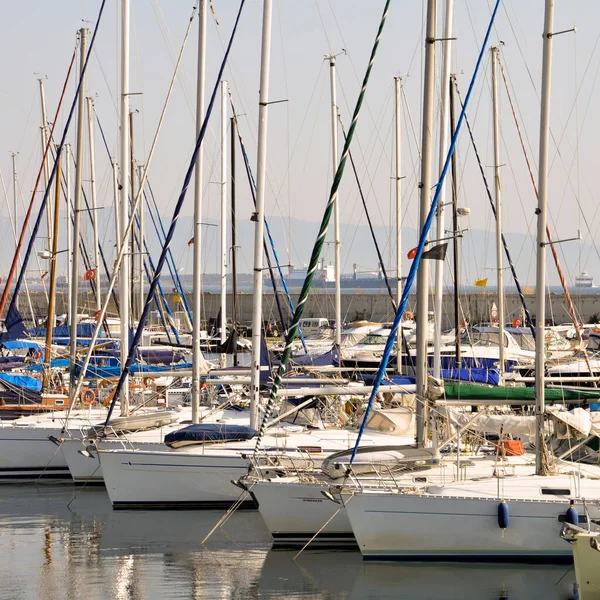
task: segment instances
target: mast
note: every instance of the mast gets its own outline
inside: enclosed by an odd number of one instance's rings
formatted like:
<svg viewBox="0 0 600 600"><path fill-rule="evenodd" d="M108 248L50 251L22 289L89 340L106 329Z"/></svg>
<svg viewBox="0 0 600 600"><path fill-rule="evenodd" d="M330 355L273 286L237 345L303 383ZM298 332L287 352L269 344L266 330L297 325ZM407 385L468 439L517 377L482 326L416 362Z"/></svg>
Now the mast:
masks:
<svg viewBox="0 0 600 600"><path fill-rule="evenodd" d="M266 180L267 122L268 112L269 80L271 39L272 0L263 0L263 12L259 98L259 114L257 160L256 213L252 216L255 223L253 289L252 353L251 372L251 388L250 427L258 429L258 415L262 326L263 260L264 234L264 211Z"/></svg>
<svg viewBox="0 0 600 600"><path fill-rule="evenodd" d="M422 154L421 176L419 185L420 195L419 228L423 231L431 202L432 172L432 138L434 109L435 69L435 46L437 7L437 0L427 0L427 13L424 83L422 142L421 146ZM417 400L416 407L416 439L418 447L423 447L425 443L425 410L424 403L427 397L427 378L428 296L429 261L425 260L420 263L417 278L416 381Z"/></svg>
<svg viewBox="0 0 600 600"><path fill-rule="evenodd" d="M48 129L46 108L44 84L43 83L43 78L39 78L41 110L41 117L42 121L41 132L42 156L43 160L43 167L45 186L47 188L49 180L49 167L47 159L45 156L48 138ZM48 243L48 247L49 249L52 243L51 237L52 227L52 213L50 205L49 203L46 208ZM49 260L49 267L52 267L52 256Z"/></svg>
<svg viewBox="0 0 600 600"><path fill-rule="evenodd" d="M335 259L334 265L335 277L335 345L341 346L341 254L340 226L339 217L339 194L336 192L333 202L334 206L334 237ZM333 165L332 176L335 176L339 164L338 153L337 107L336 96L336 57L332 55L328 56L330 68L331 119L332 137L332 161Z"/></svg>
<svg viewBox="0 0 600 600"><path fill-rule="evenodd" d="M139 301L138 312L140 316L142 314L145 300L145 276L144 263L145 253L144 238L145 232L144 205L145 207L143 192L141 193L142 197L139 203L138 213L139 223L139 271L140 275L139 284ZM141 187L143 180L143 165L138 165L137 170L137 176L138 186Z"/></svg>
<svg viewBox="0 0 600 600"><path fill-rule="evenodd" d="M401 180L401 93L402 77L394 77L395 91L395 174L396 228L396 307L400 302L402 294L402 246L401 242L402 232L402 213ZM396 342L396 372L401 375L402 369L402 335L398 335Z"/></svg>
<svg viewBox="0 0 600 600"><path fill-rule="evenodd" d="M200 371L201 311L201 276L202 272L201 255L202 214L203 144L199 150L195 167L194 193L193 270L193 290L192 311L193 317L192 340L192 381L191 385L192 399L192 423L199 424L200 388ZM207 0L200 0L199 9L199 30L197 76L196 131L196 139L199 135L204 116L206 53Z"/></svg>
<svg viewBox="0 0 600 600"><path fill-rule="evenodd" d="M491 47L492 61L492 84L494 151L494 181L496 212L496 241L497 275L498 311L499 343L499 362L500 380L502 381L504 376L505 366L504 333L504 297L503 274L502 222L501 199L500 170L500 141L498 117L499 110L498 91L497 68L499 48L495 47Z"/></svg>
<svg viewBox="0 0 600 600"><path fill-rule="evenodd" d="M128 181L129 161L129 44L130 9L129 0L121 0L121 79L120 130L120 163L121 183L119 199L120 225L122 232L129 219ZM125 251L121 263L119 288L120 330L120 351L121 369L125 365L129 352L130 289L131 271L131 257L129 252ZM120 399L122 416L128 413L129 396L128 373L123 385Z"/></svg>
<svg viewBox="0 0 600 600"><path fill-rule="evenodd" d="M18 239L16 233L18 230L17 206L18 186L17 176L16 161L16 157L18 153L12 152L11 155L12 160L13 190L13 216L15 236L15 243L16 251L18 251ZM18 311L19 308L19 300L18 295L14 303Z"/></svg>
<svg viewBox="0 0 600 600"><path fill-rule="evenodd" d="M545 347L545 295L546 281L545 277L547 208L547 180L548 166L551 76L552 50L552 41L554 18L554 0L546 0L544 21L542 80L540 121L539 168L538 182L539 186L537 216L537 250L536 273L536 347L535 370L536 410L536 474L541 475L546 473L543 464L544 448L543 450L544 438L543 434L545 405L544 391L545 381L544 369Z"/></svg>
<svg viewBox="0 0 600 600"><path fill-rule="evenodd" d="M71 278L72 286L70 298L70 382L76 382L77 343L78 309L79 267L80 212L82 192L84 143L85 97L85 67L87 39L87 29L81 27L80 32L80 76L81 80L78 104L78 111L76 157L75 192L73 202L73 216L72 249L73 258L71 268ZM72 407L77 399L74 397L75 387L70 385L70 393L69 402Z"/></svg>
<svg viewBox="0 0 600 600"><path fill-rule="evenodd" d="M236 171L235 158L236 152L235 147L235 133L236 125L235 116L232 116L230 122L230 140L231 146L230 150L231 190L231 247L232 253L231 257L232 275L232 319L233 329L237 332L237 274L236 215ZM238 365L237 346L234 348L233 361L234 366Z"/></svg>
<svg viewBox="0 0 600 600"><path fill-rule="evenodd" d="M58 153L56 169L57 175L55 179L55 194L53 231L51 237L52 247L51 245L50 270L50 291L48 309L48 315L46 327L45 351L44 358L43 381L42 389L47 390L50 380L52 337L52 333L55 322L56 289L57 273L58 243L60 210L61 160L61 155Z"/></svg>
<svg viewBox="0 0 600 600"><path fill-rule="evenodd" d="M454 151L451 160L452 207L453 223L452 229L453 235L453 258L454 280L454 317L455 339L455 367L460 370L462 360L461 351L460 312L460 271L459 248L458 204L457 183L456 154ZM455 127L455 113L454 90L455 76L451 75L449 82L449 101L451 137L454 137Z"/></svg>
<svg viewBox="0 0 600 600"><path fill-rule="evenodd" d="M136 270L139 265L136 260L136 256L140 253L136 253L135 236L135 226L131 230L129 243L131 250L130 274L131 272L130 289L131 319L132 325L139 316L137 311L138 305L136 305ZM135 173L134 150L134 130L133 111L129 109L129 166L130 188L130 198L128 202L131 206L131 211L133 211L133 202L136 196L135 191ZM138 245L138 251L141 249Z"/></svg>
<svg viewBox="0 0 600 600"><path fill-rule="evenodd" d="M439 170L441 171L445 162L448 148L448 136L449 96L445 85L450 79L453 26L454 14L454 0L446 0L445 7L445 17L443 39L443 59L441 79L442 83L441 88L440 138L439 145ZM441 358L440 349L441 341L444 269L444 261L435 261L434 333L433 376L440 378L441 366ZM446 193L444 184L442 183L436 217L436 239L440 240L445 237L445 227L444 210Z"/></svg>
<svg viewBox="0 0 600 600"><path fill-rule="evenodd" d="M96 295L96 310L100 310L102 305L101 297L100 274L100 257L99 246L98 223L98 213L95 176L95 151L94 138L93 115L94 110L92 97L87 97L88 132L90 171L91 203L93 231L94 260Z"/></svg>
<svg viewBox="0 0 600 600"><path fill-rule="evenodd" d="M220 242L221 247L220 284L220 341L221 345L225 344L227 336L226 327L227 318L226 305L226 298L227 258L227 233L226 229L227 213L227 162L226 164L227 141L226 137L227 131L227 81L221 81L221 176L220 191L221 209ZM225 366L226 355L221 353L221 366Z"/></svg>
<svg viewBox="0 0 600 600"><path fill-rule="evenodd" d="M67 208L66 213L67 263L66 275L67 283L67 304L72 295L72 267L73 259L72 236L72 220L73 216L72 211L71 182L71 170L70 166L71 144L65 144L65 158L66 200ZM71 323L70 305L68 306L66 312L66 325Z"/></svg>

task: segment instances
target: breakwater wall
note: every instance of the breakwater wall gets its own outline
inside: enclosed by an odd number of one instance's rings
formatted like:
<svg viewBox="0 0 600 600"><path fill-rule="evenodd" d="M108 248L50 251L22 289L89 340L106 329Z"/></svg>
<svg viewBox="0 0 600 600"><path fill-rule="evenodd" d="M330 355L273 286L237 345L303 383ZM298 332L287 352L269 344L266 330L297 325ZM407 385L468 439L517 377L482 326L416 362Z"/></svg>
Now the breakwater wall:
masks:
<svg viewBox="0 0 600 600"><path fill-rule="evenodd" d="M393 320L393 311L388 294L357 291L353 293L342 293L342 316L345 321L365 320L387 322ZM470 323L489 322L492 303L497 302L497 295L492 292L468 293L460 295L461 319ZM600 293L581 293L573 294L573 300L581 322L600 322ZM334 318L334 293L317 292L309 296L304 313L304 317L317 317ZM546 317L556 324L571 322L563 294L550 293L546 298ZM244 325L251 325L253 293L237 293L236 298L237 319ZM203 322L216 317L219 311L220 295L206 292L203 297L201 318ZM452 292L444 294L443 303L442 328L447 329L453 327L454 299ZM517 294L506 294L505 301L507 323L522 315L521 303ZM263 296L264 321L279 321L275 296L270 292ZM34 312L39 318L43 318L47 309L46 295L41 292L32 292L30 296ZM92 314L96 311L94 299L90 293L80 293L82 312ZM175 317L181 317L182 305L174 294L168 294L167 300ZM28 323L30 315L29 302L23 292L19 299L19 309ZM68 299L65 293L59 293L57 299L57 315L67 311ZM527 294L526 301L533 318L535 318L535 294ZM228 294L227 316L231 318L233 296ZM410 297L408 309L414 311L416 295ZM287 300L280 295L280 302L285 311L287 307ZM158 322L154 305L150 322ZM110 313L116 314L115 304L111 302ZM297 303L297 294L292 294L293 302ZM191 293L188 300L191 305Z"/></svg>

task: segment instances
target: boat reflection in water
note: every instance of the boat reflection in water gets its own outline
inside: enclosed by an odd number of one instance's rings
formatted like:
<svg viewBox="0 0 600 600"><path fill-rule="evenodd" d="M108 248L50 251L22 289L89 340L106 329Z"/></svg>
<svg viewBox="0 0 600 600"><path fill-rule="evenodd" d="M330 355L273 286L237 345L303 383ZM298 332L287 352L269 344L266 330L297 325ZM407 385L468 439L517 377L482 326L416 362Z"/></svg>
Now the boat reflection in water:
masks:
<svg viewBox="0 0 600 600"><path fill-rule="evenodd" d="M385 563L363 562L359 552L334 552L305 550L294 562L295 551L272 550L268 553L262 570L259 588L269 597L294 598L342 598L350 600L361 600L366 598L420 600L496 600L544 598L544 600L565 600L574 598L574 570L568 566L464 564L452 563ZM303 589L307 596L297 593Z"/></svg>
<svg viewBox="0 0 600 600"><path fill-rule="evenodd" d="M186 511L112 511L105 490L42 486L36 487L5 486L0 501L0 586L2 599L30 598L143 599L184 599L271 600L283 598L301 600L336 600L372 598L457 599L537 598L566 600L573 597L574 571L568 567L465 565L364 563L359 552L328 552L305 550L294 563L295 552L270 550L270 537L258 513L237 512L211 536L204 547L200 543L224 514L219 511L194 512Z"/></svg>

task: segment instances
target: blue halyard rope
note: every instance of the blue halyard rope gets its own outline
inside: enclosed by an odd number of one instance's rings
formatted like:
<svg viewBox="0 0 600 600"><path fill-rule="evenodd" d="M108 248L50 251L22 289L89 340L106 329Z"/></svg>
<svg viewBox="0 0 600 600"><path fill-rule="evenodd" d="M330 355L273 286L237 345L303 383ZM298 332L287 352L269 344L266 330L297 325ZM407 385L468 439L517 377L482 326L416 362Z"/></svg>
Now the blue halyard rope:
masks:
<svg viewBox="0 0 600 600"><path fill-rule="evenodd" d="M394 344L398 328L405 311L411 289L414 282L427 239L435 214L444 181L450 166L452 156L454 153L459 133L465 118L466 111L489 39L493 25L501 0L496 0L492 14L474 71L451 142L441 175L437 184L432 202L419 239L415 257L411 265L403 292L383 354L374 382L372 390L358 434L350 461L351 465L354 460L375 398L385 373ZM419 397L416 401L423 401Z"/></svg>

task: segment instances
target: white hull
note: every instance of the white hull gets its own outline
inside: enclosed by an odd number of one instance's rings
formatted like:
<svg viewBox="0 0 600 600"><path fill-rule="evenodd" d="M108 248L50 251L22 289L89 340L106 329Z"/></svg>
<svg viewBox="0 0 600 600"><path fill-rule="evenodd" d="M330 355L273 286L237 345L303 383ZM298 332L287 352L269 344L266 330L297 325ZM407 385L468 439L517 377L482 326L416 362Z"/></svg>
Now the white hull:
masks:
<svg viewBox="0 0 600 600"><path fill-rule="evenodd" d="M233 452L224 455L219 453L201 455L178 452L110 451L101 450L99 454L106 487L112 504L115 509L124 508L219 508L230 505L240 497L242 491L230 482L239 479L248 469L249 459ZM249 503L254 504L249 496Z"/></svg>
<svg viewBox="0 0 600 600"><path fill-rule="evenodd" d="M272 536L275 547L301 547L316 535L310 547L343 547L348 546L356 548L356 543L347 514L343 505L334 503L321 493L330 489L328 484L270 481L259 481L252 486L252 492L258 503L260 513Z"/></svg>
<svg viewBox="0 0 600 600"><path fill-rule="evenodd" d="M246 474L254 451L256 440L252 439L247 441L189 446L178 450L149 452L129 450L99 451L100 461L107 490L114 507L192 507L205 508L229 506L241 496L242 490L232 483ZM290 461L307 461L317 465L331 453L353 447L356 437L356 431L337 429L304 431L297 427L283 427L279 430L272 430L262 439L262 448L269 448L269 455L291 465ZM388 444L391 436L382 434L368 434L363 438L365 444ZM411 442L413 437L394 437L400 446ZM256 506L254 499L249 495L248 505Z"/></svg>
<svg viewBox="0 0 600 600"><path fill-rule="evenodd" d="M353 530L364 558L386 560L512 561L527 560L555 562L571 560L571 550L559 536L565 513L569 506L568 498L553 501L506 499L510 512L509 526L504 530L498 526L498 498L449 497L411 494L385 493L358 493L347 503L346 508ZM591 519L600 517L600 506L587 503ZM581 518L584 513L582 502L576 502L575 506Z"/></svg>
<svg viewBox="0 0 600 600"><path fill-rule="evenodd" d="M50 435L56 438L64 437L60 426L50 427L7 427L0 427L0 483L29 482L41 479L55 481L61 480L71 482L71 477L61 447L49 440Z"/></svg>

